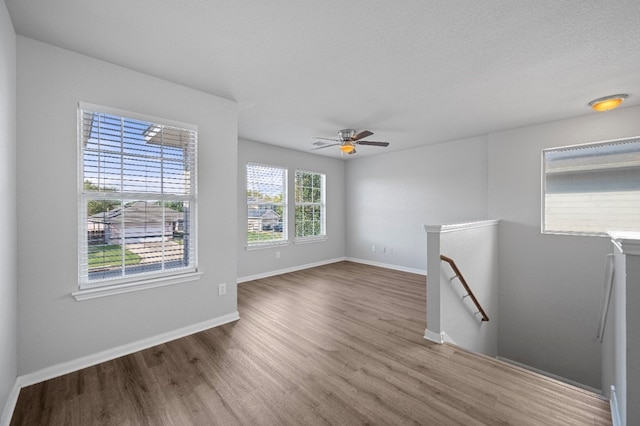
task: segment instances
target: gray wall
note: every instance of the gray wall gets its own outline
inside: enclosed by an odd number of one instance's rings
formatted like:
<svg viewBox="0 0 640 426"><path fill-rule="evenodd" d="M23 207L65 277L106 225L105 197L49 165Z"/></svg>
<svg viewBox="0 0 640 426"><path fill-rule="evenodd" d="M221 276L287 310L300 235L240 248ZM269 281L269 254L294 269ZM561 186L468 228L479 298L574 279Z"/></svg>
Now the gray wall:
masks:
<svg viewBox="0 0 640 426"><path fill-rule="evenodd" d="M236 239L237 111L235 103L142 74L22 37L17 38L17 112L18 264L18 374L24 374L236 312ZM78 288L77 159L76 115L78 100L199 125L199 269L204 275L198 281L79 302L73 299L70 294ZM227 297L217 297L217 285L227 283Z"/></svg>
<svg viewBox="0 0 640 426"><path fill-rule="evenodd" d="M345 164L342 160L314 155L307 153L239 139L238 154L238 200L239 224L237 231L238 263L238 276L240 280L273 274L277 271L283 271L295 269L305 265L311 265L345 257L345 225L343 219L345 215ZM246 250L246 236L247 226L244 220L246 216L246 165L249 162L259 163L288 168L289 194L288 216L291 225L293 225L294 211L293 197L294 175L296 169L326 173L327 241L304 244L294 244L293 226L289 228L290 245L252 250ZM280 259L276 258L276 252L280 252Z"/></svg>
<svg viewBox="0 0 640 426"><path fill-rule="evenodd" d="M426 235L422 228L423 224L442 224L487 219L487 142L484 136L403 151L349 160L347 164L346 182L347 192L347 256L374 263L387 264L410 270L426 271ZM376 245L376 252L372 252L372 245Z"/></svg>
<svg viewBox="0 0 640 426"><path fill-rule="evenodd" d="M3 231L0 240L0 424L4 407L15 381L17 373L17 303L16 210L15 206L16 194L16 92L15 84L16 76L16 37L4 2L0 2L0 197L3 201L3 207L0 211L0 223Z"/></svg>
<svg viewBox="0 0 640 426"><path fill-rule="evenodd" d="M429 278L433 277L435 282L440 278L440 303L442 330L457 344L465 348L494 357L498 355L498 333L499 327L498 284L498 224L486 225L450 232L443 232L440 236L440 252L454 260L472 291L489 318L489 322L482 322L480 314L475 314L478 310L469 297L463 298L466 292L459 279L450 280L455 274L448 263L440 262L435 274L430 274Z"/></svg>
<svg viewBox="0 0 640 426"><path fill-rule="evenodd" d="M501 220L499 230L499 255L500 309L499 355L600 389L600 344L593 341L599 320L599 306L605 271L605 255L611 252L609 239L604 237L541 235L540 230L541 202L541 152L543 148L640 135L640 108L634 107L599 114L591 113L581 117L501 132L489 134L489 217Z"/></svg>
<svg viewBox="0 0 640 426"><path fill-rule="evenodd" d="M540 234L541 190L541 152L543 148L640 135L640 107L634 107L598 114L585 112L586 116L491 134L476 138L347 161L347 256L404 268L425 270L426 244L422 224L452 223L489 218L500 220L498 241L499 253L499 355L599 389L600 385L600 344L593 342L598 322L598 310L605 271L605 255L611 251L608 238L544 235ZM373 244L394 250L370 252Z"/></svg>

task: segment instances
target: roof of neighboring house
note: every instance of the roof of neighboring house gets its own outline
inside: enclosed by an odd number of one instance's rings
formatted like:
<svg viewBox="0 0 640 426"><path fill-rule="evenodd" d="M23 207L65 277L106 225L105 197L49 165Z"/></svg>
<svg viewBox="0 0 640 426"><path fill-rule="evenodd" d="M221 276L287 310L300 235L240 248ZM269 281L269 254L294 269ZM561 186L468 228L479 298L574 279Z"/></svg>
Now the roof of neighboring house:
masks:
<svg viewBox="0 0 640 426"><path fill-rule="evenodd" d="M261 219L270 218L279 218L279 216L276 212L271 209L249 209L248 212L248 217L251 218L263 218Z"/></svg>
<svg viewBox="0 0 640 426"><path fill-rule="evenodd" d="M172 209L162 207L154 202L148 202L140 201L123 208L121 207L105 212L98 213L89 217L88 220L95 223L106 223L119 222L124 209L127 222L132 222L136 221L145 222L159 222L163 220L163 209L164 211L164 222L173 222L183 218L183 213Z"/></svg>

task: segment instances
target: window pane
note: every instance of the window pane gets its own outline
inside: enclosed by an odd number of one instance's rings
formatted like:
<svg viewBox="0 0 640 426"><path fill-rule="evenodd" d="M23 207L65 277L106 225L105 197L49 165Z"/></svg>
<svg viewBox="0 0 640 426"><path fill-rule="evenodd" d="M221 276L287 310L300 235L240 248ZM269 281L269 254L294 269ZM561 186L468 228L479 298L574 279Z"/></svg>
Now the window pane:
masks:
<svg viewBox="0 0 640 426"><path fill-rule="evenodd" d="M296 187L296 206L295 210L296 216L296 227L295 234L297 238L314 237L321 237L325 235L325 200L324 183L325 177L323 174L303 171L296 171L295 179Z"/></svg>
<svg viewBox="0 0 640 426"><path fill-rule="evenodd" d="M135 274L166 270L188 266L189 262L187 252L189 233L189 225L184 203L136 201L124 203L124 208L119 201L110 200L88 201L87 211L92 210L91 206L114 207L91 215L87 218L88 264L89 279L115 278Z"/></svg>
<svg viewBox="0 0 640 426"><path fill-rule="evenodd" d="M84 235L80 242L80 283L97 284L101 281L152 273L156 274L181 268L195 269L196 265L193 212L190 207L196 202L193 181L195 176L197 131L109 114L82 110L81 114L82 130L79 138L82 162L82 195L84 202L81 210L86 216L81 222Z"/></svg>
<svg viewBox="0 0 640 426"><path fill-rule="evenodd" d="M543 232L554 233L572 233L602 235L609 231L640 231L640 152L640 140L636 138L624 140L564 148L551 149L543 151L544 175L544 207Z"/></svg>
<svg viewBox="0 0 640 426"><path fill-rule="evenodd" d="M273 242L287 241L286 198L286 169L258 164L250 163L247 166L247 241L249 245Z"/></svg>

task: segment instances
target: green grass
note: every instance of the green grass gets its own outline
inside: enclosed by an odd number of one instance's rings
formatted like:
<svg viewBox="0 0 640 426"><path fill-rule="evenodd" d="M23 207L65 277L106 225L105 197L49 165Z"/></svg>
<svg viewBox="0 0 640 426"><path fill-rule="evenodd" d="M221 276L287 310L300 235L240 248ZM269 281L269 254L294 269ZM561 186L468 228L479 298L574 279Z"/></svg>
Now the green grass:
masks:
<svg viewBox="0 0 640 426"><path fill-rule="evenodd" d="M122 265L122 247L119 245L109 245L105 246L90 246L88 255L88 265L89 269L98 268L117 267ZM139 263L142 261L142 257L128 250L125 250L125 265L134 265Z"/></svg>
<svg viewBox="0 0 640 426"><path fill-rule="evenodd" d="M261 242L274 241L278 241L282 239L282 232L266 231L248 231L247 238L248 242Z"/></svg>

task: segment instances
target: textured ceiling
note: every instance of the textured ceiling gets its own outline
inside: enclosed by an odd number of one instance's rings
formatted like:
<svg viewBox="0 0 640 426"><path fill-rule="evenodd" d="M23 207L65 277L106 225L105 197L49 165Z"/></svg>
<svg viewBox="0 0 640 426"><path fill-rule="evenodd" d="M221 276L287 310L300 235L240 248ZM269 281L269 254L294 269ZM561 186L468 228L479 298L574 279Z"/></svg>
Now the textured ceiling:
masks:
<svg viewBox="0 0 640 426"><path fill-rule="evenodd" d="M355 157L463 138L500 130L592 113L586 105L591 99L619 92L631 95L622 106L640 105L640 2L636 0L538 0L529 2L508 0L440 1L426 0L324 0L320 1L286 0L259 1L239 0L6 0L16 33L239 102L239 137L309 152L316 136L334 137L341 128L369 129L376 134L367 139L391 141L389 148L360 147ZM341 158L337 147L312 152Z"/></svg>

